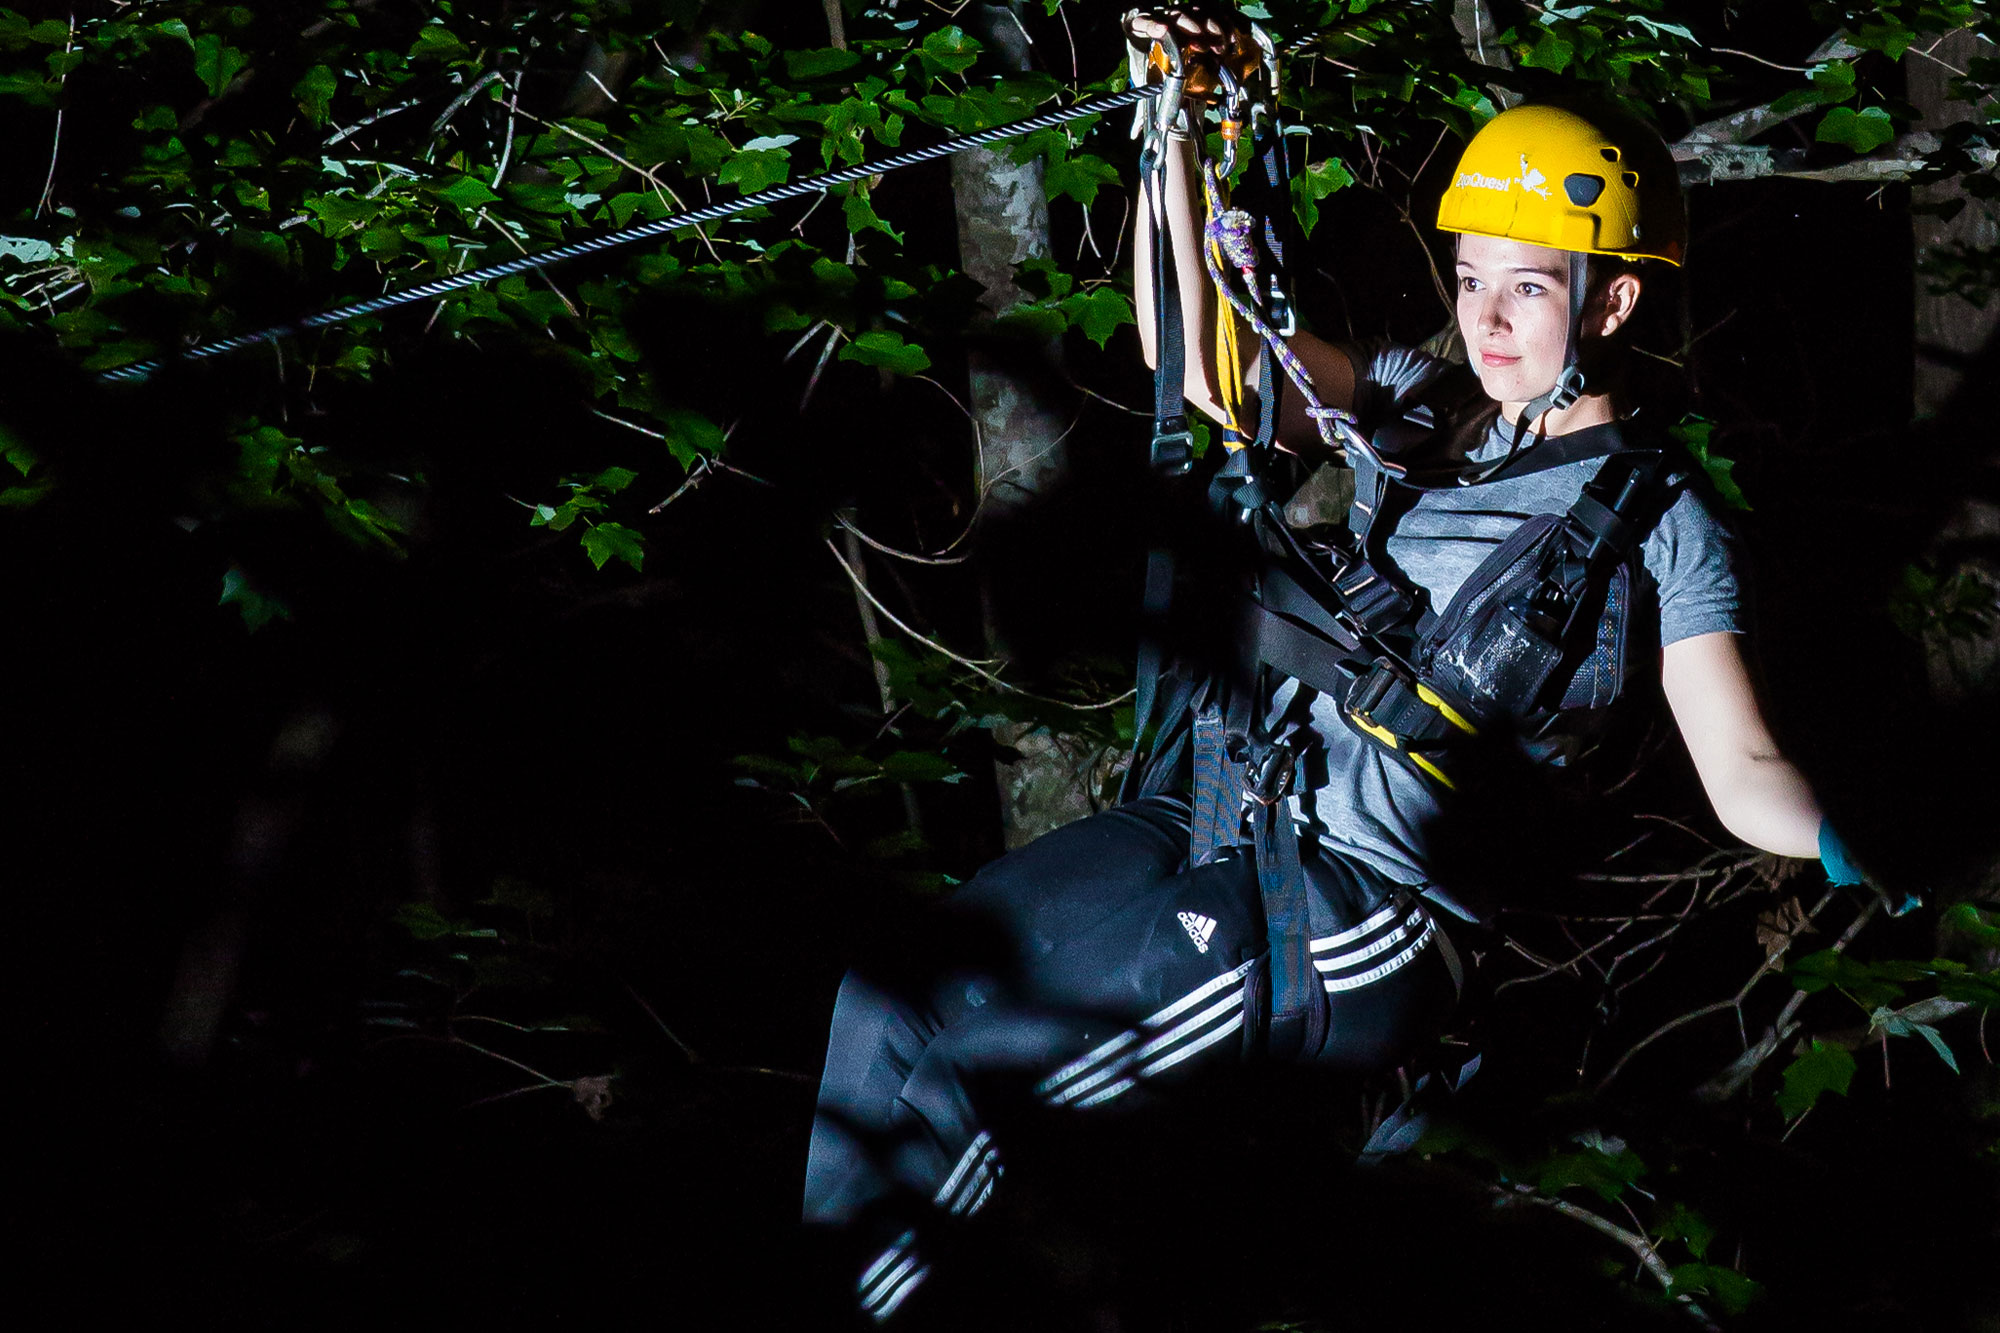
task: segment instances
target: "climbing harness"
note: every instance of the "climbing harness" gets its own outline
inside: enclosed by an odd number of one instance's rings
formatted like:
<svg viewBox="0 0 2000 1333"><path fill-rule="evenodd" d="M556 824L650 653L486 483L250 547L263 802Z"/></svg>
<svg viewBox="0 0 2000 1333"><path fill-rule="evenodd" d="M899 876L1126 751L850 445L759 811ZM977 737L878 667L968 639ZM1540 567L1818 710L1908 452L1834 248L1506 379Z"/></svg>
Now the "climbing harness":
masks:
<svg viewBox="0 0 2000 1333"><path fill-rule="evenodd" d="M1227 670L1160 681L1157 649L1142 649L1137 725L1143 748L1125 785L1127 799L1178 789L1192 791L1190 864L1201 864L1247 841L1255 855L1270 950L1260 982L1271 996L1263 1049L1279 1057L1312 1053L1324 1038L1327 1009L1308 944L1332 930L1326 904L1308 886L1291 803L1313 787L1312 701L1324 695L1355 734L1438 790L1460 789L1475 751L1506 740L1535 760L1561 765L1581 757L1622 687L1635 551L1674 489L1665 450L1615 424L1529 441L1528 425L1573 403L1585 388L1577 358L1587 274L1581 247L1571 249L1568 341L1558 382L1524 412L1508 448L1492 461L1470 462L1467 447L1485 439L1494 408L1468 370L1435 374L1395 419L1364 430L1352 412L1325 405L1287 340L1293 331L1276 220L1289 213L1275 113L1259 110L1239 71L1225 65L1214 76L1221 151L1200 161L1206 274L1227 308L1218 322L1216 351L1227 458L1210 487L1210 504L1260 548L1234 627L1240 658ZM1421 493L1481 484L1593 459L1597 471L1567 512L1528 519L1479 566L1441 612L1399 574L1383 548L1397 518ZM1307 416L1353 471L1354 494L1343 533L1316 541L1293 528L1273 494L1275 400L1281 388L1301 393ZM1185 428L1178 289L1172 280L1162 157L1173 103L1162 97L1141 158L1155 217L1156 469L1176 475L1163 456ZM1245 121L1266 158L1276 198L1265 223L1229 196ZM1149 562L1147 630L1159 633L1173 585L1171 565L1157 552ZM1242 418L1246 379L1238 323L1263 346L1257 372L1260 419L1253 430ZM1582 137L1573 152L1611 163L1605 144ZM1288 704L1269 717L1278 685L1296 682ZM1184 101L1192 81L1183 71L1167 95ZM1592 240L1618 245L1615 227L1596 229ZM1456 230L1485 231L1484 218L1470 216Z"/></svg>
<svg viewBox="0 0 2000 1333"><path fill-rule="evenodd" d="M292 322L199 344L168 358L143 360L102 373L100 380L112 382L145 380L170 361L191 361L216 356L305 331L327 327L520 273L535 271L581 257L604 252L899 169L947 157L967 149L1020 136L1147 101L1161 94L1160 86L1136 86L1125 91L1096 96L1059 109L987 129L950 137L936 144L875 159L746 195L736 200L676 214L326 310Z"/></svg>

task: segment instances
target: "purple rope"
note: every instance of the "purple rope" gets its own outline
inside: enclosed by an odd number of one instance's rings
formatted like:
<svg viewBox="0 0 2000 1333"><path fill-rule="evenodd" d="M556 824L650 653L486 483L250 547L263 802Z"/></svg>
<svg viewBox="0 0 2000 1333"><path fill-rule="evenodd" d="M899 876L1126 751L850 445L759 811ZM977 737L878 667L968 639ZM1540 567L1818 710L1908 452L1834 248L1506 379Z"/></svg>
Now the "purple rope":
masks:
<svg viewBox="0 0 2000 1333"><path fill-rule="evenodd" d="M1379 456L1356 427L1357 418L1349 411L1324 405L1314 390L1310 376L1285 339L1264 318L1249 297L1237 290L1239 284L1248 289L1256 266L1255 222L1245 210L1220 208L1224 187L1213 162L1204 163L1211 214L1203 232L1211 243L1201 247L1212 280L1235 311L1261 339L1306 400L1306 415L1314 422L1328 448L1356 450L1381 465ZM1218 251L1239 271L1233 283L1216 256Z"/></svg>

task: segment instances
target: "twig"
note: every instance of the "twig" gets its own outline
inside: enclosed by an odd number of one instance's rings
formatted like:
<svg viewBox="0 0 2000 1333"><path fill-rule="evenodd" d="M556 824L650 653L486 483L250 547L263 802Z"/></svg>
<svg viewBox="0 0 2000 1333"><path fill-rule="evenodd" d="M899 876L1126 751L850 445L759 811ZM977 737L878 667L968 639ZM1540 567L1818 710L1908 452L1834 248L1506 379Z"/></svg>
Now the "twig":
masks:
<svg viewBox="0 0 2000 1333"><path fill-rule="evenodd" d="M1928 48L1909 47L1909 52L1929 60L1961 79L1969 77L1967 71L1959 69L1934 54L1935 49L1952 34L1941 34Z"/></svg>
<svg viewBox="0 0 2000 1333"><path fill-rule="evenodd" d="M1776 967L1783 956L1783 950L1769 954L1732 998L1703 1006L1669 1021L1653 1031L1625 1051L1594 1087L1594 1093L1601 1094L1638 1052L1675 1029L1713 1013L1735 1010L1741 1020L1741 1007L1753 987L1766 975ZM1835 893L1830 889L1805 916L1804 924L1810 924L1832 899Z"/></svg>
<svg viewBox="0 0 2000 1333"><path fill-rule="evenodd" d="M836 515L836 523L849 534L878 552L907 562L931 565L954 565L963 563L970 557L962 556L924 556L891 547L873 538L853 524L845 514Z"/></svg>
<svg viewBox="0 0 2000 1333"><path fill-rule="evenodd" d="M539 1080L542 1085L573 1089L573 1082L554 1079L529 1065L504 1054L479 1045L452 1033L444 1039L447 1044L464 1047L493 1059L507 1064Z"/></svg>
<svg viewBox="0 0 2000 1333"><path fill-rule="evenodd" d="M1138 417L1151 417L1151 409L1137 409L1128 406L1073 380L1068 380L1070 387L1087 397L1103 403L1121 412Z"/></svg>
<svg viewBox="0 0 2000 1333"><path fill-rule="evenodd" d="M1735 56L1751 60L1767 67L1783 71L1809 74L1813 72L1814 66L1791 65L1773 61L1752 52L1730 48L1710 47L1707 49L1716 54Z"/></svg>
<svg viewBox="0 0 2000 1333"><path fill-rule="evenodd" d="M1694 1094L1701 1101L1725 1101L1739 1092L1755 1072L1799 1026L1791 1020L1807 996L1805 990L1795 990L1762 1039L1723 1071L1697 1088ZM1880 899L1871 899L1829 950L1840 954L1881 907Z"/></svg>
<svg viewBox="0 0 2000 1333"><path fill-rule="evenodd" d="M1672 1031L1709 1014L1735 1010L1738 1004L1731 999L1709 1004L1673 1019L1659 1027L1628 1049L1598 1082L1593 1090L1594 1094L1601 1094L1623 1069L1627 1063L1643 1049Z"/></svg>
<svg viewBox="0 0 2000 1333"><path fill-rule="evenodd" d="M444 110L430 127L426 149L427 154L449 123L475 96L493 83L501 80L504 76L498 71L488 71L463 90Z"/></svg>
<svg viewBox="0 0 2000 1333"><path fill-rule="evenodd" d="M1668 1292L1672 1292L1673 1282L1672 1271L1659 1256L1651 1241L1641 1233L1630 1231L1591 1211L1561 1199L1540 1195L1527 1185L1516 1185L1512 1195L1496 1186L1492 1187L1494 1193L1509 1201L1524 1201L1549 1208L1616 1241L1630 1250L1653 1278ZM1678 1299L1708 1329L1719 1333L1719 1329L1699 1306L1684 1295Z"/></svg>
<svg viewBox="0 0 2000 1333"><path fill-rule="evenodd" d="M690 1064L702 1063L699 1055L667 1025L650 1004L630 983L619 979L631 997L654 1022L672 1043L679 1049Z"/></svg>
<svg viewBox="0 0 2000 1333"><path fill-rule="evenodd" d="M508 119L502 151L496 166L492 188L497 192L510 162L512 148L515 136L518 112L519 78L509 83Z"/></svg>
<svg viewBox="0 0 2000 1333"><path fill-rule="evenodd" d="M729 1073L746 1073L778 1078L810 1085L816 1081L810 1075L794 1071L758 1066L730 1066L718 1068L718 1072Z"/></svg>
<svg viewBox="0 0 2000 1333"><path fill-rule="evenodd" d="M62 136L64 108L58 104L56 115L49 167L43 190L39 197L33 216L37 220L50 202ZM74 14L68 18L69 31L65 47L65 56L73 50L76 27ZM67 73L66 69L58 85L58 92L66 85Z"/></svg>
<svg viewBox="0 0 2000 1333"><path fill-rule="evenodd" d="M1091 704L1079 704L1034 693L1005 681L985 668L1000 659L989 659L984 663L960 655L915 630L890 611L865 585L830 538L822 540L858 591L889 621L908 636L950 660L966 667L998 688L1034 700L1080 711L1087 711L1113 707L1136 695L1136 690L1130 690L1111 699Z"/></svg>
<svg viewBox="0 0 2000 1333"><path fill-rule="evenodd" d="M826 325L828 336L802 394L798 410L802 415L814 392L822 374L832 355L842 333L838 326L830 323Z"/></svg>
<svg viewBox="0 0 2000 1333"><path fill-rule="evenodd" d="M504 1100L527 1093L555 1088L565 1088L569 1085L550 1083L540 1083L517 1088L504 1092L476 1099L465 1104L461 1109L469 1110L479 1106Z"/></svg>
<svg viewBox="0 0 2000 1333"><path fill-rule="evenodd" d="M371 114L358 121L354 125L337 131L323 142L322 148L330 148L375 123L418 105L421 99L413 99Z"/></svg>
<svg viewBox="0 0 2000 1333"><path fill-rule="evenodd" d="M899 712L894 696L889 665L872 647L883 638L870 597L861 578L865 565L858 532L843 519L846 563L855 584L856 604L864 636L864 648L868 655L883 715L889 720ZM898 785L908 830L921 835L923 827L921 813L912 784L901 781Z"/></svg>

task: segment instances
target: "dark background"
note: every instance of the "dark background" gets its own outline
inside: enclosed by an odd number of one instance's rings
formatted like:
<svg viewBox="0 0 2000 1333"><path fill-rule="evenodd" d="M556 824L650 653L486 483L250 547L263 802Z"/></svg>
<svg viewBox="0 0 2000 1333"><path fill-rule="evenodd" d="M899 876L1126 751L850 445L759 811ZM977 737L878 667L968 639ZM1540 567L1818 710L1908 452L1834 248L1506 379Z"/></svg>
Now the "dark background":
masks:
<svg viewBox="0 0 2000 1333"><path fill-rule="evenodd" d="M216 364L137 392L105 389L22 344L6 356L4 408L22 434L65 439L89 483L0 524L9 613L5 801L22 1029L12 1084L34 1127L16 1136L18 1260L66 1307L119 1306L234 1328L390 1322L835 1326L826 1257L792 1227L830 997L850 958L906 925L930 890L889 881L861 848L900 821L892 799L853 807L840 842L769 794L734 786L736 755L783 752L786 736L850 731L876 698L850 595L819 543L823 517L863 496L862 520L903 507L951 531L927 462L964 424L948 406L906 385L885 414L871 379L832 378L798 414L807 367L744 354L726 309L661 308L654 352L747 419L729 457L771 487L723 476L684 497L653 527L646 574L590 571L567 538L525 545L515 495L536 486L538 441L576 426L533 358L441 348L326 407L368 433L424 440L433 495L404 562L271 534L270 558L292 563L297 617L251 635L215 598L213 552L153 502L175 451L204 449L215 402L256 390L257 366ZM1892 629L1885 608L1897 578L1962 494L1988 427L1991 347L1945 420L1910 428L1910 238L1906 190L1759 181L1697 191L1685 295L1696 400L1756 508L1739 523L1757 569L1758 656L1777 730L1866 852L1928 889L1963 887L1991 850L1993 705L1928 703L1920 647ZM1750 1271L1787 1275L1859 1260L1948 1289L1977 1267L1962 1241L1910 1230L1975 1204L1944 1143L1924 1143L1925 1099L1950 1092L1926 1067L1863 1107L1831 1106L1822 1118L1873 1117L1889 1147L1835 1184L1778 1149L1759 1165L1716 1150L1716 1177L1786 1199ZM1142 421L1099 406L1074 433L1079 479L1035 516L1030 542L995 535L976 571L1017 608L1016 639L1129 660L1145 532ZM1288 1257L1307 1186L1374 1198L1323 1161L1288 1175L1288 1148L1354 1108L1353 1088L1307 1084L1188 1105L1177 1129L1088 1130L1083 1145L1166 1161L1200 1128L1233 1182L1158 1193L1128 1178L1076 1249L1107 1246L1114 1221L1150 1238L1148 1206L1210 1207L1233 1220L1216 1266L1241 1275ZM598 1031L540 1035L535 1063L562 1078L614 1072L614 1102L600 1121L553 1089L476 1104L528 1082L497 1062L370 1023L435 1003L421 978L440 952L393 919L412 900L532 939L533 978L493 999L518 1022L587 1014ZM1408 230L1372 195L1334 197L1301 271L1307 312L1322 332L1421 339L1443 322ZM1442 1185L1408 1213L1467 1227L1468 1283L1519 1284L1511 1309L1582 1298L1551 1236L1475 1233L1475 1209ZM965 784L924 789L928 871L962 878L999 850L996 792L978 769ZM182 960L216 944L241 950L217 1044L199 1061L172 1059L162 1037ZM1492 1020L1522 1079L1591 1019L1590 997L1555 990ZM880 206L949 263L948 175L937 165L892 181ZM911 595L962 603L955 642L977 641L974 574L917 571ZM1671 746L1641 799L1700 821L1699 796ZM1148 392L1129 328L1090 373L1134 405ZM1819 1188L1872 1230L1838 1249L1809 1226ZM1689 950L1659 1012L1735 968ZM477 907L501 881L530 886L547 908ZM1390 1224L1317 1237L1371 1256ZM1886 927L1911 957L1929 957L1924 924ZM1015 1271L1055 1272L1062 1235ZM1345 1217L1399 1217L1382 1198ZM1069 1178L1030 1161L1028 1181Z"/></svg>

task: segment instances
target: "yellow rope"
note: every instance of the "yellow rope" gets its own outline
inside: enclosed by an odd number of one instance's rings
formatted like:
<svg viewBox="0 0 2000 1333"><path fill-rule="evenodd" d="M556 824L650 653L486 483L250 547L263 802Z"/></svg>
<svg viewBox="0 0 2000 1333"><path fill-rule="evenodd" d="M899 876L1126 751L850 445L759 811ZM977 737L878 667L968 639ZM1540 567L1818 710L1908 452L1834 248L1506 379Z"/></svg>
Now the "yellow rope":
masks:
<svg viewBox="0 0 2000 1333"><path fill-rule="evenodd" d="M1232 451L1244 447L1250 437L1243 429L1240 417L1245 383L1237 323L1226 295L1218 286L1216 305L1215 355L1218 374L1218 388L1225 419L1224 445ZM1205 180L1204 193L1208 216L1215 217L1226 203L1219 204ZM1227 265L1218 244L1204 235L1204 242L1220 268Z"/></svg>

